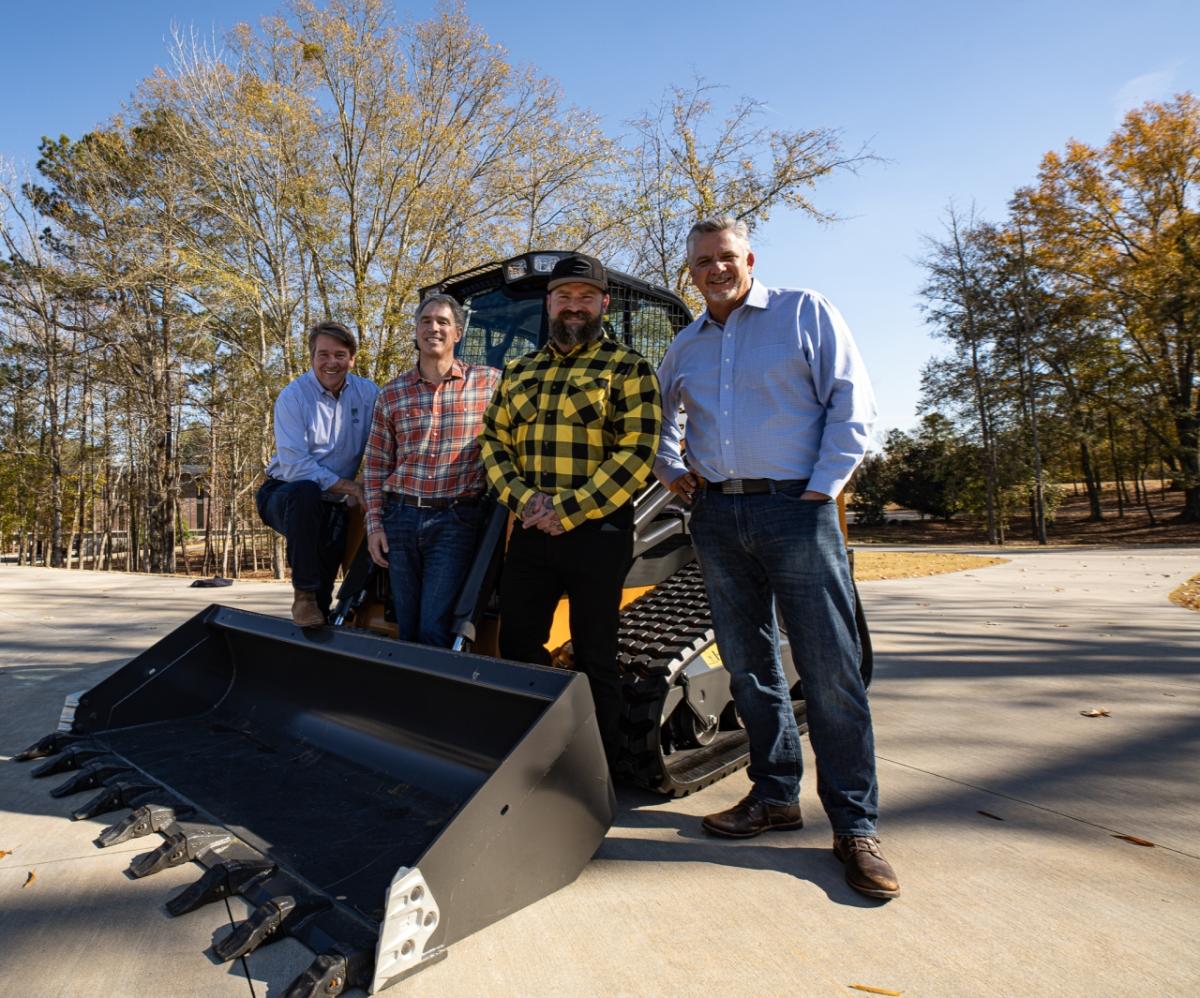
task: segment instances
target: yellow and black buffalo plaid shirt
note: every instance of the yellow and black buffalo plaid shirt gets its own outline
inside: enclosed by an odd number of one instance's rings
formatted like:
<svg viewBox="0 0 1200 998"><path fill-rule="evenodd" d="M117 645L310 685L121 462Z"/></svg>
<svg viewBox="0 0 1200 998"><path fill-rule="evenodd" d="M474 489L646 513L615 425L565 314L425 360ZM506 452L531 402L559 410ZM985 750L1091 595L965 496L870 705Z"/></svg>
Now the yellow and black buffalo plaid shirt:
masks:
<svg viewBox="0 0 1200 998"><path fill-rule="evenodd" d="M612 513L630 501L650 476L662 420L660 393L655 371L639 353L613 340L603 337L562 356L549 344L508 364L482 423L481 457L488 479L502 503L519 516L534 493L543 492L554 496L554 508L566 530Z"/></svg>

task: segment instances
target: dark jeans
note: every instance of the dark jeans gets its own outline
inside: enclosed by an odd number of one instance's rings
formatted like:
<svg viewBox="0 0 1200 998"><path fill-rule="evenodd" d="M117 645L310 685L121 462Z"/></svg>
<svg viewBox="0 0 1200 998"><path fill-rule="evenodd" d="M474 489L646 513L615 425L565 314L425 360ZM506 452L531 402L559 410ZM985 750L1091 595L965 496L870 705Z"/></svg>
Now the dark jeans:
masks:
<svg viewBox="0 0 1200 998"><path fill-rule="evenodd" d="M344 504L324 501L319 484L310 480L290 482L268 479L260 488L256 496L256 505L263 522L286 537L287 545L287 560L292 572L292 582L295 589L315 592L319 608L327 614L330 609L333 585L344 552L346 537L346 512Z"/></svg>
<svg viewBox="0 0 1200 998"><path fill-rule="evenodd" d="M776 604L782 619L805 694L810 737L817 765L818 792L835 834L874 835L878 798L871 713L860 671L861 648L856 627L854 595L835 503L798 499L805 486L801 483L773 494L731 496L711 491L702 493L691 517L691 529L704 576L720 653L731 676L732 693L749 735L752 796L769 803L788 804L798 800L802 767L800 741L779 653Z"/></svg>
<svg viewBox="0 0 1200 998"><path fill-rule="evenodd" d="M387 540L389 573L397 621L399 639L448 648L452 641L450 631L454 606L477 548L483 503L458 504L442 510L424 509L389 501L383 509L383 526Z"/></svg>
<svg viewBox="0 0 1200 998"><path fill-rule="evenodd" d="M604 520L590 521L555 538L515 523L509 542L501 583L500 653L503 658L548 665L551 657L545 648L557 603L565 593L569 601L569 622L576 669L588 676L600 733L611 763L620 744L621 693L616 657L622 585L632 557L632 510L627 506Z"/></svg>

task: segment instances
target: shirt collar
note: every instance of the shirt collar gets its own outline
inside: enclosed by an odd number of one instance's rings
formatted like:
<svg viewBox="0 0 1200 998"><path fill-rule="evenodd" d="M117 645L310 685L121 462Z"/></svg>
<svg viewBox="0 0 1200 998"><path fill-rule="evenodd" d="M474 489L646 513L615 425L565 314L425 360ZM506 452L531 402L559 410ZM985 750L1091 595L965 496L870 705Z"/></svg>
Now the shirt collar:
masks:
<svg viewBox="0 0 1200 998"><path fill-rule="evenodd" d="M757 279L752 279L752 284L742 307L747 306L758 309L764 309L768 306L769 298L769 290L766 285ZM712 318L706 306L701 316L701 328L710 323L718 326L722 325Z"/></svg>
<svg viewBox="0 0 1200 998"><path fill-rule="evenodd" d="M306 370L306 375L310 380L312 385L318 393L336 401L340 398L340 394L345 394L350 387L353 375L348 372L345 379L341 392L337 397L331 392L320 382L311 366Z"/></svg>
<svg viewBox="0 0 1200 998"><path fill-rule="evenodd" d="M548 339L544 348L553 359L560 360L573 360L582 358L598 351L606 337L602 334L590 343L576 346L569 352L564 354Z"/></svg>
<svg viewBox="0 0 1200 998"><path fill-rule="evenodd" d="M466 370L464 365L457 356L453 361L450 369L445 380L454 379L465 379L466 375ZM412 380L419 381L429 384L434 383L425 378L420 369L418 359L411 372Z"/></svg>

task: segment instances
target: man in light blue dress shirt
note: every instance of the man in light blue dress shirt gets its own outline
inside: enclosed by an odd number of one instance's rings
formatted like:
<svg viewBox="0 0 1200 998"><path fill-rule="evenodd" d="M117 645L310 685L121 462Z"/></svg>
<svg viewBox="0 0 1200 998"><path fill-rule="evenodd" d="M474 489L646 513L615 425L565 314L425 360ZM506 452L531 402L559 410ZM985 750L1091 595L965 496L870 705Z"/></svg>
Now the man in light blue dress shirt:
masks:
<svg viewBox="0 0 1200 998"><path fill-rule="evenodd" d="M328 321L314 325L308 335L312 368L286 386L275 403L274 425L277 448L266 469L266 481L257 492L256 505L264 522L287 538L287 559L291 567L294 594L292 620L302 628L324 625L332 600L332 588L345 547L346 509L363 505L362 487L355 479L363 455L378 389L371 381L352 374L357 346L353 333L340 323Z"/></svg>
<svg viewBox="0 0 1200 998"><path fill-rule="evenodd" d="M728 217L697 222L687 237L690 278L706 300L707 310L675 338L659 369L665 419L655 470L665 485L692 505L691 530L704 577L720 653L731 676L731 691L749 737L751 792L734 807L703 818L710 833L739 838L800 826L801 745L779 652L778 607L805 694L810 737L816 758L819 797L833 827L835 856L844 863L848 884L868 897L891 898L900 893L896 875L880 851L876 830L878 796L871 715L860 668L861 650L855 619L855 596L834 500L864 455L876 407L864 365L843 318L822 296L810 291L769 289L752 277L754 260L744 222ZM686 449L676 418L682 406L686 415Z"/></svg>

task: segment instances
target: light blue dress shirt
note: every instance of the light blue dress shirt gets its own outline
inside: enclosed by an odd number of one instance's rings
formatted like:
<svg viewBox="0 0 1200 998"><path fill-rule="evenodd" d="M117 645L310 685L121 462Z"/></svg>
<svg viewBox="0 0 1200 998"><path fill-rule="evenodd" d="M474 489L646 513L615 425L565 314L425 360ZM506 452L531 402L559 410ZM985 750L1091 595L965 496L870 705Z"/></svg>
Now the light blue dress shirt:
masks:
<svg viewBox="0 0 1200 998"><path fill-rule="evenodd" d="M377 386L369 380L348 373L344 387L336 398L321 385L312 369L285 386L277 399L274 410L274 427L277 450L265 469L268 476L286 481L313 480L325 492L341 478L355 479L370 429L373 409L378 392Z"/></svg>
<svg viewBox="0 0 1200 998"><path fill-rule="evenodd" d="M826 299L812 291L770 289L755 279L745 302L730 315L722 328L706 311L675 338L658 371L665 418L654 472L667 484L690 469L712 482L733 479L807 479L811 490L836 497L864 455L877 408L865 367L844 319ZM686 465L679 446L684 433L676 417L682 405L686 420Z"/></svg>

